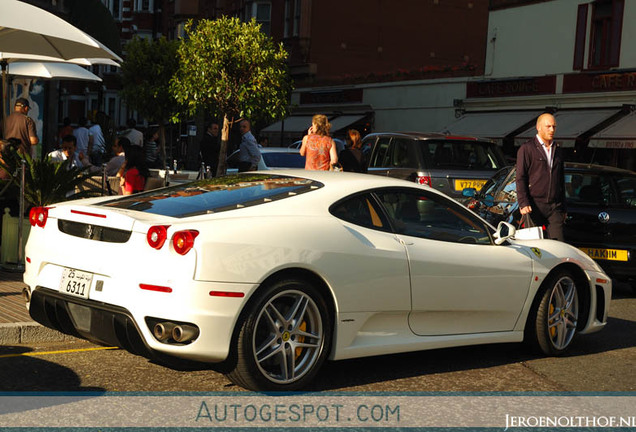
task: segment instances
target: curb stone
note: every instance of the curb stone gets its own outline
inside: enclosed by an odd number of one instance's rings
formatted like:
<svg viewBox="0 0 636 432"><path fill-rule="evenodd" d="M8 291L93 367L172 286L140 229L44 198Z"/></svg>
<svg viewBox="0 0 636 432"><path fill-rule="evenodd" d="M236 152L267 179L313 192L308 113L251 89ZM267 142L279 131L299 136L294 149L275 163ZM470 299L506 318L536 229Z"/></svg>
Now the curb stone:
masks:
<svg viewBox="0 0 636 432"><path fill-rule="evenodd" d="M46 327L34 322L22 322L18 323L0 324L0 345L8 345L23 344L43 342L58 342L74 340L77 338Z"/></svg>

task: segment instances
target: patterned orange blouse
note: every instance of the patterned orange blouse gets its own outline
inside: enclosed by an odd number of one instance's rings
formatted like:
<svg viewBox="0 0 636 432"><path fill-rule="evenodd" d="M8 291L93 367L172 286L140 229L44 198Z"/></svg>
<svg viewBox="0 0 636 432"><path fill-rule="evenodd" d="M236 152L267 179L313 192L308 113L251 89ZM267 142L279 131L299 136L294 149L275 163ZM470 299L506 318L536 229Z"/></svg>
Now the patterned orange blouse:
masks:
<svg viewBox="0 0 636 432"><path fill-rule="evenodd" d="M334 143L330 136L323 136L315 134L312 134L307 136L306 149L306 160L305 169L310 170L330 170L330 150Z"/></svg>

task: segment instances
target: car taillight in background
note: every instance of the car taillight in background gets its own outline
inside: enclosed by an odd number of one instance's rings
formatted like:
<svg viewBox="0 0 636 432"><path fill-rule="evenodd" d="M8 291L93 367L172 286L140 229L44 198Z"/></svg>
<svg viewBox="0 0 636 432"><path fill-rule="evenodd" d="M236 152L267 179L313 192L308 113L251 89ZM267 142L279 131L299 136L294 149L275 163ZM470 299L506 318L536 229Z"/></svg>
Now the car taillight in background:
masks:
<svg viewBox="0 0 636 432"><path fill-rule="evenodd" d="M418 176L414 179L417 184L430 186L432 185L432 181L430 176Z"/></svg>
<svg viewBox="0 0 636 432"><path fill-rule="evenodd" d="M183 255L187 254L193 247L195 238L198 236L199 232L195 230L186 230L182 231L179 231L174 234L172 238L172 243L174 248L176 252Z"/></svg>
<svg viewBox="0 0 636 432"><path fill-rule="evenodd" d="M29 217L29 222L32 227L37 225L39 227L44 228L45 225L48 218L48 207L34 207L30 210Z"/></svg>

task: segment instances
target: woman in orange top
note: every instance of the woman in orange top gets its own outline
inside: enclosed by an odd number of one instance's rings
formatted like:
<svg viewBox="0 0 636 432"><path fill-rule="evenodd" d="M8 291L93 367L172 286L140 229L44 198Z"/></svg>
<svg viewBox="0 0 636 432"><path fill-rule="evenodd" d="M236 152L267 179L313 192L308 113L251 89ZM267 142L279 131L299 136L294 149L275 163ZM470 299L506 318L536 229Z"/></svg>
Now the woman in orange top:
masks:
<svg viewBox="0 0 636 432"><path fill-rule="evenodd" d="M308 135L304 136L300 150L300 154L306 158L305 169L310 170L329 170L331 166L337 163L338 159L336 145L329 135L330 125L325 115L318 114L313 116L312 121L312 125L308 131Z"/></svg>

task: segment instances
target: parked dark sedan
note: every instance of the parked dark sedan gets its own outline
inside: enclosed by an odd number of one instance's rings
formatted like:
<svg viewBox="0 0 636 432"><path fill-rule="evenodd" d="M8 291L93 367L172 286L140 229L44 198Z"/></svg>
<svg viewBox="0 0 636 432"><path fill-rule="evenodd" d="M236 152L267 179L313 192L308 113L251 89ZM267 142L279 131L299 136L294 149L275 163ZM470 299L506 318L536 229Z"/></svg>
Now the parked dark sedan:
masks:
<svg viewBox="0 0 636 432"><path fill-rule="evenodd" d="M582 164L565 163L565 177L567 208L567 215L564 231L565 241L584 251L599 263L608 274L616 279L629 281L632 287L636 291L636 172L606 166ZM495 225L502 220L519 225L520 214L517 203L515 166L510 166L499 171L477 192L473 189L465 189L465 196L473 196L473 199L467 202L467 206Z"/></svg>

